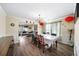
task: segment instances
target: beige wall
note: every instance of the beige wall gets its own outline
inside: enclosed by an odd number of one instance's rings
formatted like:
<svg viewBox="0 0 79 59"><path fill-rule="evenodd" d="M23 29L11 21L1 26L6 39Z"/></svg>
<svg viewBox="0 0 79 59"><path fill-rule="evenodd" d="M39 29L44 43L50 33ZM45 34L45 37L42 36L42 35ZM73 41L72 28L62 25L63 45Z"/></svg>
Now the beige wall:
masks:
<svg viewBox="0 0 79 59"><path fill-rule="evenodd" d="M72 37L71 41L69 40L70 36L70 34L69 30L72 29L74 30L74 22L72 22L68 23L64 21L64 20L63 18L61 25L61 30L62 42L63 43L71 45L73 45L73 42L74 38L73 37L74 33L73 32Z"/></svg>
<svg viewBox="0 0 79 59"><path fill-rule="evenodd" d="M13 36L15 40L14 39L15 43L19 41L18 39L18 35L19 25L18 19L16 19L16 18L11 16L7 16L6 27L6 34L10 36ZM11 23L14 23L15 25L13 28L11 25Z"/></svg>
<svg viewBox="0 0 79 59"><path fill-rule="evenodd" d="M29 25L30 28L28 28L28 32L34 31L34 24Z"/></svg>
<svg viewBox="0 0 79 59"><path fill-rule="evenodd" d="M6 34L6 14L4 10L3 10L1 6L0 7L0 37L7 35Z"/></svg>

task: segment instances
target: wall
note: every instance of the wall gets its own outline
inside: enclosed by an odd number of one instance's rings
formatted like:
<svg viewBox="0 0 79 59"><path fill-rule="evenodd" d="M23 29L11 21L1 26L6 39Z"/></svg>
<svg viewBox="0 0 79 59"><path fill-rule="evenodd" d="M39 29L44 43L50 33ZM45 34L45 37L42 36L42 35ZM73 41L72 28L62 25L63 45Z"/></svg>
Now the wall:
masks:
<svg viewBox="0 0 79 59"><path fill-rule="evenodd" d="M14 37L14 41L16 44L19 40L18 39L18 34L19 26L19 22L17 18L16 17L8 16L7 15L6 27L6 34L9 36L13 36ZM16 24L12 27L11 24L12 23Z"/></svg>
<svg viewBox="0 0 79 59"><path fill-rule="evenodd" d="M3 10L1 6L0 7L0 37L7 35L6 34L6 14L4 10Z"/></svg>
<svg viewBox="0 0 79 59"><path fill-rule="evenodd" d="M78 18L76 23L75 25L75 29L74 33L75 31L74 40L75 38L74 43L74 55L78 55L79 57L79 18Z"/></svg>
<svg viewBox="0 0 79 59"><path fill-rule="evenodd" d="M70 38L70 34L69 30L73 29L74 31L74 22L66 23L68 22L64 21L64 18L61 23L61 30L62 42L63 43L71 45L73 45L73 42L74 38L73 37L74 33L72 33L72 37L70 41L69 38Z"/></svg>
<svg viewBox="0 0 79 59"><path fill-rule="evenodd" d="M34 25L32 23L30 26L29 24L28 32L30 32L34 31Z"/></svg>

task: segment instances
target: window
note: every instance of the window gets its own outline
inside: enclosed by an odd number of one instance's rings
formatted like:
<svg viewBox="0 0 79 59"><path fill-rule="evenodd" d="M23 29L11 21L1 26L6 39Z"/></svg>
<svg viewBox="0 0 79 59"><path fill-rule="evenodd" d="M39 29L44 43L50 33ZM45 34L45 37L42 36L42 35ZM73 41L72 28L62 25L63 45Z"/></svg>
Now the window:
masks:
<svg viewBox="0 0 79 59"><path fill-rule="evenodd" d="M61 22L58 22L57 25L57 36L60 36L61 34Z"/></svg>
<svg viewBox="0 0 79 59"><path fill-rule="evenodd" d="M56 34L57 32L57 23L53 23L51 27L52 31L51 33Z"/></svg>
<svg viewBox="0 0 79 59"><path fill-rule="evenodd" d="M57 23L53 23L52 26L52 34L56 34L58 37L60 34L60 22L55 22Z"/></svg>
<svg viewBox="0 0 79 59"><path fill-rule="evenodd" d="M46 29L45 27L46 33L48 32L50 34L59 36L60 34L60 23L62 22L54 22L56 23L46 24Z"/></svg>
<svg viewBox="0 0 79 59"><path fill-rule="evenodd" d="M51 33L51 24L46 24L46 33L52 34Z"/></svg>

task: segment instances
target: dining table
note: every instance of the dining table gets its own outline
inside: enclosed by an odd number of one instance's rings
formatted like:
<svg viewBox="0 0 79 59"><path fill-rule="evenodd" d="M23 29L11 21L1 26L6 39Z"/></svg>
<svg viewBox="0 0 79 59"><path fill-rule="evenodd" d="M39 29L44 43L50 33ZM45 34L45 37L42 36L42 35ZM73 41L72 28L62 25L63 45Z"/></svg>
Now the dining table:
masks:
<svg viewBox="0 0 79 59"><path fill-rule="evenodd" d="M45 43L48 44L48 47L45 48L50 48L52 46L53 48L53 44L56 43L57 46L57 41L59 37L60 36L55 36L48 34L44 34L40 35L43 36L44 40Z"/></svg>

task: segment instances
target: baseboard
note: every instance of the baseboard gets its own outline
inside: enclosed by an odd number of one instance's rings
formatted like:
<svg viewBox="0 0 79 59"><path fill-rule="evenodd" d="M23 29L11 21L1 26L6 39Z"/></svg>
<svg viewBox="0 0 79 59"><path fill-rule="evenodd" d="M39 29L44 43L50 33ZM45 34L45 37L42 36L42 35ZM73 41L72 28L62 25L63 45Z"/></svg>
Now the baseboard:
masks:
<svg viewBox="0 0 79 59"><path fill-rule="evenodd" d="M59 41L57 42L61 44L62 44L73 47L73 45L67 44L63 42Z"/></svg>

